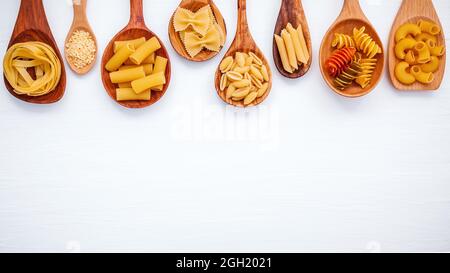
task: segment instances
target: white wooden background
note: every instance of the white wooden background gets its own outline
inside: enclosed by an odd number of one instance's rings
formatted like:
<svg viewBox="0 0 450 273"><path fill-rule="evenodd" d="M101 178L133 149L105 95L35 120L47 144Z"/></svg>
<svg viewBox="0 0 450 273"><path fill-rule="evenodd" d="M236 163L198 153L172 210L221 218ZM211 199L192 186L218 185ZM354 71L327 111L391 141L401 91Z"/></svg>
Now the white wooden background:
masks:
<svg viewBox="0 0 450 273"><path fill-rule="evenodd" d="M67 93L61 102L48 106L29 105L15 99L0 85L0 252L47 251L65 252L116 251L389 251L450 251L450 82L448 69L441 89L435 93L399 93L392 88L386 74L378 88L368 96L358 99L346 99L332 93L321 78L317 61L322 36L338 14L343 1L303 0L311 28L314 50L314 64L308 75L301 79L292 81L282 78L274 69L271 53L272 35L280 0L248 0L249 19L255 39L270 60L274 71L274 88L266 102L260 108L241 110L226 107L215 93L213 81L214 72L225 50L217 58L202 64L190 63L177 56L168 41L167 30L168 20L178 4L177 0L145 0L146 23L164 40L172 58L173 77L169 91L159 104L144 110L124 110L109 98L102 87L98 65L88 76L78 77L68 70ZM88 14L102 51L111 37L126 24L128 19L128 0L89 0ZM385 43L401 0L361 0L361 4ZM44 0L49 21L60 47L70 26L73 11L69 0ZM2 0L0 4L0 55L3 56L15 21L20 0ZM236 24L236 0L216 0L228 25L227 47L231 43ZM450 0L434 0L450 43Z"/></svg>

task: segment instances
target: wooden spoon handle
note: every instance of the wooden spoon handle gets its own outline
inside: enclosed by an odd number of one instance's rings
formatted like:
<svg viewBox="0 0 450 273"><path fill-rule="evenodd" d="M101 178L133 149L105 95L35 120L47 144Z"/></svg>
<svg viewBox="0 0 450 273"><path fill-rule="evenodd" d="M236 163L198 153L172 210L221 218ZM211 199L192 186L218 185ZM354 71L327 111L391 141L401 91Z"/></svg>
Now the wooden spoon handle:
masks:
<svg viewBox="0 0 450 273"><path fill-rule="evenodd" d="M433 3L432 0L403 0L401 8L401 10L405 12L410 15L428 15L435 12ZM433 7L431 10L430 7Z"/></svg>
<svg viewBox="0 0 450 273"><path fill-rule="evenodd" d="M143 12L143 0L130 0L130 19L129 26L140 27L145 26L145 22Z"/></svg>
<svg viewBox="0 0 450 273"><path fill-rule="evenodd" d="M340 15L339 16L340 19L346 19L353 18L366 19L360 5L359 0L344 0L344 5Z"/></svg>
<svg viewBox="0 0 450 273"><path fill-rule="evenodd" d="M86 22L87 20L86 12L87 0L72 0L73 4L74 14L74 23L77 22Z"/></svg>
<svg viewBox="0 0 450 273"><path fill-rule="evenodd" d="M45 12L42 0L21 0L21 4L17 21L14 32L19 33L25 30L32 29L44 26L44 25L48 26L48 23L46 19ZM45 32L49 31L49 27L45 28L40 30Z"/></svg>
<svg viewBox="0 0 450 273"><path fill-rule="evenodd" d="M246 7L246 0L238 0L238 20L236 33L241 35L246 36L250 34L249 28L248 25Z"/></svg>

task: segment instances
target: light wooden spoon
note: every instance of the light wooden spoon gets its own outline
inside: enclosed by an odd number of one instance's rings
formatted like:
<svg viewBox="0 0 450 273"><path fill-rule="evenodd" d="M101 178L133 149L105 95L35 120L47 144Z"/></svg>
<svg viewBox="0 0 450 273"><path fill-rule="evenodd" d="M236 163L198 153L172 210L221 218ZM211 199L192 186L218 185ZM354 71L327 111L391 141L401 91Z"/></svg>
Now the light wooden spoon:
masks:
<svg viewBox="0 0 450 273"><path fill-rule="evenodd" d="M179 34L175 30L173 23L174 14L171 18L168 28L169 37L172 45L175 50L179 55L188 60L196 62L201 62L206 61L216 56L220 52L209 51L211 50L205 50L201 51L197 56L191 57L186 50ZM219 10L212 0L182 0L178 7L182 8L187 9L195 12L201 8L209 4L215 17L217 22L224 32L226 38L227 31L225 22L223 17Z"/></svg>
<svg viewBox="0 0 450 273"><path fill-rule="evenodd" d="M147 107L159 101L166 92L170 83L171 75L171 65L168 53L161 40L153 32L149 30L145 24L143 13L143 0L130 0L130 20L127 26L122 30L110 41L103 54L101 72L102 80L105 88L110 97L122 106L129 108L142 108ZM114 42L119 41L130 40L144 37L148 39L155 37L159 40L161 47L155 54L168 59L167 67L165 73L166 83L162 92L152 92L151 100L147 101L117 101L116 92L116 85L111 82L109 73L105 68L106 64L114 54Z"/></svg>
<svg viewBox="0 0 450 273"><path fill-rule="evenodd" d="M97 41L93 31L89 23L87 18L86 13L87 0L72 0L74 12L74 15L72 25L68 33L65 43L67 45L74 32L80 30L88 32L93 40L95 44L96 51L95 55L95 59L88 65L82 68L78 68L73 64L72 60L68 56L67 49L66 45L64 50L66 59L70 67L76 74L83 75L89 72L93 67L96 61L97 53Z"/></svg>
<svg viewBox="0 0 450 273"><path fill-rule="evenodd" d="M400 26L406 23L417 23L417 21L421 19L430 20L440 25L442 31L438 38L438 45L445 45L445 41L444 32L438 16L431 0L403 0L403 1L392 27L389 42L389 61L388 59L390 79L393 85L396 89L405 91L422 90L438 90L441 84L444 76L446 61L446 53L440 58L440 67L438 71L434 73L435 78L433 82L427 85L417 82L411 85L404 85L397 80L395 76L395 66L400 61L396 58L394 50L395 46L395 33Z"/></svg>
<svg viewBox="0 0 450 273"><path fill-rule="evenodd" d="M359 97L370 93L378 84L383 74L385 58L384 52L376 55L377 63L371 82L366 88L362 88L355 83L343 91L338 90L334 85L333 81L334 79L328 73L325 67L325 63L326 61L334 51L331 45L334 38L334 33L343 33L352 36L354 26L359 28L363 26L366 28L365 32L372 37L372 38L379 46L383 48L381 40L375 29L364 14L361 8L358 0L344 0L343 8L340 14L334 23L329 29L325 35L321 45L319 57L321 72L324 79L330 88L335 92L343 96L350 97Z"/></svg>
<svg viewBox="0 0 450 273"><path fill-rule="evenodd" d="M268 89L266 93L261 97L256 99L254 102L247 106L244 105L243 101L234 101L231 99L226 99L225 91L220 91L220 86L221 72L218 66L215 76L215 86L218 94L221 99L228 104L240 107L256 106L263 102L268 96L271 90L272 84L272 73L269 65L266 58L262 52L258 47L253 39L248 26L246 10L246 0L238 0L238 18L236 34L233 42L223 59L229 56L234 56L236 52L242 52L246 53L251 52L255 53L262 61L266 66L268 70L269 76Z"/></svg>
<svg viewBox="0 0 450 273"><path fill-rule="evenodd" d="M19 12L13 32L9 43L8 48L17 43L36 41L45 43L52 47L61 62L61 77L58 85L53 91L45 95L36 97L24 95L19 95L14 92L12 87L4 77L6 87L12 95L19 99L30 103L41 104L49 104L59 101L64 96L66 85L66 76L63 59L50 29L45 12L42 0L22 0L21 3Z"/></svg>
<svg viewBox="0 0 450 273"><path fill-rule="evenodd" d="M293 73L289 73L284 70L280 55L278 49L277 45L274 38L273 45L273 55L275 64L279 72L285 77L293 79L301 77L306 74L309 70L311 66L312 62L312 47L311 38L307 21L302 4L302 0L282 0L281 6L277 22L275 27L274 34L280 35L281 31L285 28L288 23L292 24L295 29L298 25L302 25L303 32L309 52L311 56L307 64L303 64L298 70Z"/></svg>

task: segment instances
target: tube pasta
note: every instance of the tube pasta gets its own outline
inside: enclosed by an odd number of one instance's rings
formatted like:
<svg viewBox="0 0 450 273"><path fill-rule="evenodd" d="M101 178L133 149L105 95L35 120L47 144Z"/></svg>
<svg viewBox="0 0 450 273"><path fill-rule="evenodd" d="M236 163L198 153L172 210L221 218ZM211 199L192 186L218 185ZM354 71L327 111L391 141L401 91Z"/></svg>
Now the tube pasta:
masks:
<svg viewBox="0 0 450 273"><path fill-rule="evenodd" d="M107 63L105 67L109 72L117 71L125 62L135 51L133 45L129 43L127 43L127 44L119 49Z"/></svg>
<svg viewBox="0 0 450 273"><path fill-rule="evenodd" d="M124 83L129 82L145 77L145 71L142 65L138 67L126 69L121 70L110 73L110 78L112 83Z"/></svg>
<svg viewBox="0 0 450 273"><path fill-rule="evenodd" d="M402 83L406 85L410 85L416 82L416 78L410 73L406 70L411 66L408 63L404 62L400 62L396 65L395 70L395 75L398 80Z"/></svg>
<svg viewBox="0 0 450 273"><path fill-rule="evenodd" d="M284 70L290 73L293 73L293 70L291 66L288 58L287 51L283 38L278 35L275 34L275 38L276 42L279 52L280 56L283 66Z"/></svg>
<svg viewBox="0 0 450 273"><path fill-rule="evenodd" d="M167 82L166 81L164 73L160 72L159 72L131 82L132 87L135 93L138 94L143 92L146 90L151 89L158 86L163 85Z"/></svg>
<svg viewBox="0 0 450 273"><path fill-rule="evenodd" d="M154 66L153 73L161 73L159 72L165 73L167 67L168 59L159 56L157 57L156 57ZM163 85L162 85L152 88L152 90L157 91L162 91L164 87Z"/></svg>
<svg viewBox="0 0 450 273"><path fill-rule="evenodd" d="M445 53L445 47L441 45L442 46L435 46L434 48L430 49L430 54L434 56L440 57L444 55Z"/></svg>
<svg viewBox="0 0 450 273"><path fill-rule="evenodd" d="M437 37L432 35L428 33L423 32L415 36L416 41L421 41L426 43L428 41L434 41L432 42L437 43Z"/></svg>
<svg viewBox="0 0 450 273"><path fill-rule="evenodd" d="M292 39L293 44L297 61L304 64L307 64L308 61L303 51L303 48L300 40L300 36L298 34L297 30L293 27L291 23L288 23L286 27L286 29L289 33Z"/></svg>
<svg viewBox="0 0 450 273"><path fill-rule="evenodd" d="M134 64L139 65L147 58L153 54L156 51L161 48L161 46L157 38L153 37L147 41L142 45L138 48L136 50L129 58Z"/></svg>
<svg viewBox="0 0 450 273"><path fill-rule="evenodd" d="M146 42L145 36L140 38L132 40L120 41L115 41L114 44L114 53L118 53L116 52L121 49L124 46L128 44L131 44L134 48L138 48L139 47Z"/></svg>
<svg viewBox="0 0 450 273"><path fill-rule="evenodd" d="M395 40L397 43L404 39L409 35L414 36L421 34L421 28L416 24L411 23L407 23L398 28L395 35Z"/></svg>
<svg viewBox="0 0 450 273"><path fill-rule="evenodd" d="M38 96L43 96L53 91L58 86L61 76L61 62L53 49L47 44L39 42L26 42L12 45L7 51L4 60L3 65L5 78L12 87L14 92L19 95ZM33 69L35 73L35 79L32 78L26 69Z"/></svg>
<svg viewBox="0 0 450 273"><path fill-rule="evenodd" d="M419 55L417 57L417 61L419 64L423 64L429 62L431 56L430 51L428 47L425 43L421 42L418 42L414 47L415 52Z"/></svg>
<svg viewBox="0 0 450 273"><path fill-rule="evenodd" d="M426 73L427 72L422 71L421 67L417 65L416 65L411 68L411 73L415 78L418 81L424 84L428 84L432 82L434 79L434 74L430 72Z"/></svg>
<svg viewBox="0 0 450 273"><path fill-rule="evenodd" d="M408 51L412 49L416 46L417 43L416 40L408 38L406 38L402 40L395 45L395 53L396 57L402 60L404 60L406 56L406 51Z"/></svg>
<svg viewBox="0 0 450 273"><path fill-rule="evenodd" d="M143 101L147 101L151 99L151 90L147 90L138 94L135 93L132 88L118 88L117 90L116 88L116 93L117 101L127 101L136 100Z"/></svg>
<svg viewBox="0 0 450 273"><path fill-rule="evenodd" d="M417 63L416 57L414 52L413 50L409 50L406 55L405 58L405 60L408 64L413 65Z"/></svg>
<svg viewBox="0 0 450 273"><path fill-rule="evenodd" d="M281 37L282 37L285 44L289 61L289 62L291 66L294 70L298 70L297 58L296 57L294 46L291 36L286 30L283 30L281 33Z"/></svg>
<svg viewBox="0 0 450 273"><path fill-rule="evenodd" d="M427 64L422 64L420 67L423 72L428 73L432 73L436 72L439 68L439 64L440 64L439 58L435 56L431 56L431 58L430 62L426 63Z"/></svg>
<svg viewBox="0 0 450 273"><path fill-rule="evenodd" d="M432 35L436 35L440 34L441 30L440 26L438 24L425 20L419 20L418 23L417 23L422 32L428 33Z"/></svg>
<svg viewBox="0 0 450 273"><path fill-rule="evenodd" d="M289 73L292 73L300 68L300 66L308 64L310 57L301 24L296 28L293 27L291 23L288 23L284 29L282 29L279 35L277 34L274 35L275 44L277 45L278 51L284 70ZM250 55L251 58L256 58L252 55ZM255 62L260 63L260 59Z"/></svg>

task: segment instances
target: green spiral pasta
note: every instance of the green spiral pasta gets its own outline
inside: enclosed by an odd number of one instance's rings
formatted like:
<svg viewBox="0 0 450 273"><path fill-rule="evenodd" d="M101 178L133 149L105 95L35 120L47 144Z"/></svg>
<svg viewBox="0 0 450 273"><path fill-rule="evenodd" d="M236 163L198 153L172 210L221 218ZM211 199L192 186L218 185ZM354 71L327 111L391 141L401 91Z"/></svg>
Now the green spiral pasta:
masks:
<svg viewBox="0 0 450 273"><path fill-rule="evenodd" d="M337 77L334 81L334 83L337 89L342 91L344 90L352 84L355 79L359 76L362 70L361 65L357 62L353 61L347 69Z"/></svg>

